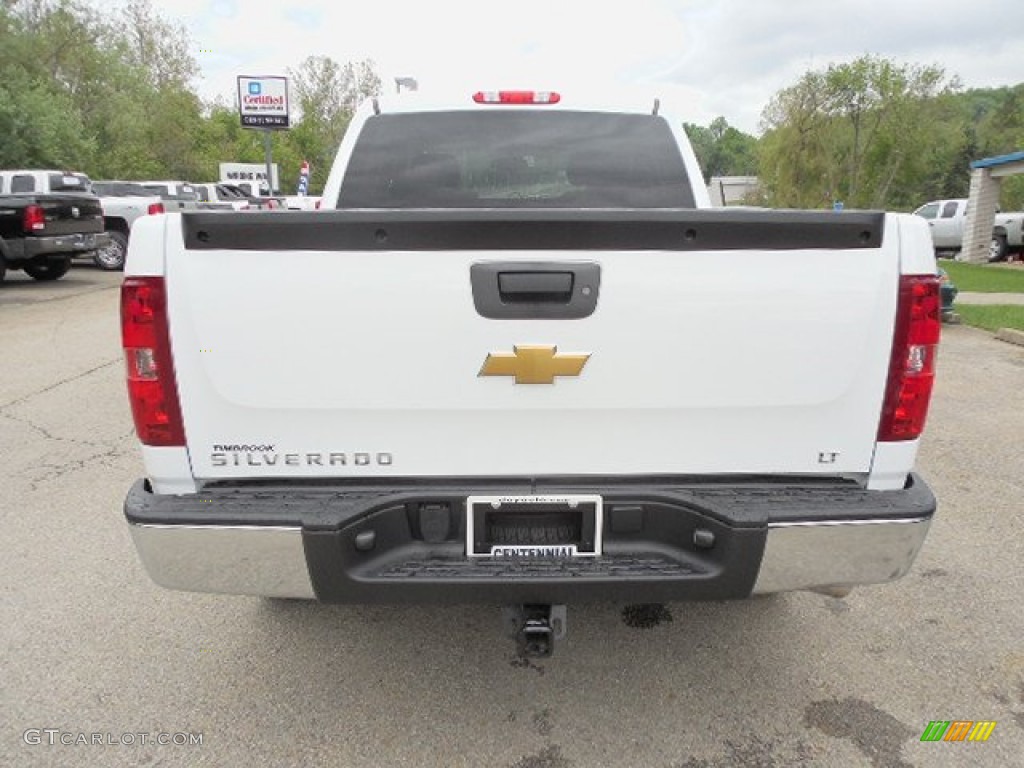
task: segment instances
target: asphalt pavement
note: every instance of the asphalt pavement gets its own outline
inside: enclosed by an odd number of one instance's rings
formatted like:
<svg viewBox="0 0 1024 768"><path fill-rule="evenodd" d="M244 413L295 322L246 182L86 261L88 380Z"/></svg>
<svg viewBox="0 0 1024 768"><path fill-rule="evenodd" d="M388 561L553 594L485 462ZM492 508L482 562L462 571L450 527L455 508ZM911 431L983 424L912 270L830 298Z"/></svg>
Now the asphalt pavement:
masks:
<svg viewBox="0 0 1024 768"><path fill-rule="evenodd" d="M142 471L125 397L117 324L117 276L78 266L62 281L42 285L14 272L0 288L0 523L4 548L0 563L0 766L493 766L515 768L655 767L659 768L1024 766L1024 349L996 341L987 333L961 326L944 328L937 388L918 466L939 497L940 511L911 575L894 584L860 589L844 600L808 593L734 602L679 604L644 610L611 604L569 608L569 635L550 660L522 662L500 630L500 611L481 607L346 607L170 592L153 585L138 565L120 509L125 492ZM932 720L996 721L985 743L921 742L922 732Z"/></svg>

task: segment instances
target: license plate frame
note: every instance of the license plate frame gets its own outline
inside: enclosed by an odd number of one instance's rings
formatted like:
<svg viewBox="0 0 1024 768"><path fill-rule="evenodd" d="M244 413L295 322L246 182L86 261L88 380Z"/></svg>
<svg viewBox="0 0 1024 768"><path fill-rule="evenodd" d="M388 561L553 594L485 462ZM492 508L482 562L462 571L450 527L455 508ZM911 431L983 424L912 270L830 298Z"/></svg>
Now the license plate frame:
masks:
<svg viewBox="0 0 1024 768"><path fill-rule="evenodd" d="M466 552L468 557L488 559L507 558L538 558L571 559L602 556L603 497L596 494L542 494L538 495L471 495L466 498ZM495 544L487 541L487 519L489 515L511 514L528 517L531 513L544 514L579 514L579 541L550 544Z"/></svg>

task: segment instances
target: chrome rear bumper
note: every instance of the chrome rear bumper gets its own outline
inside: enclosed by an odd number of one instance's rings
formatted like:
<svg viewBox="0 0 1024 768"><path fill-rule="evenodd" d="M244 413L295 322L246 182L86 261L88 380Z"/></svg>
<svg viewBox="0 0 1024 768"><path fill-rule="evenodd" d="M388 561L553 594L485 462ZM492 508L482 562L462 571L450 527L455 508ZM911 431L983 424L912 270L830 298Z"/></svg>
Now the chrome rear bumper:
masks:
<svg viewBox="0 0 1024 768"><path fill-rule="evenodd" d="M130 531L140 559L153 581L163 587L177 590L287 598L315 598L303 548L301 528L270 526L163 525L131 524Z"/></svg>
<svg viewBox="0 0 1024 768"><path fill-rule="evenodd" d="M139 557L154 583L176 590L289 598L316 599L300 527L132 524L130 529ZM757 594L802 590L825 590L892 581L906 575L923 544L931 518L769 524L763 558L752 593Z"/></svg>
<svg viewBox="0 0 1024 768"><path fill-rule="evenodd" d="M902 578L909 570L923 544L931 522L930 516L915 519L803 522L770 524L760 570L753 590L754 594L802 590L821 590L887 582Z"/></svg>

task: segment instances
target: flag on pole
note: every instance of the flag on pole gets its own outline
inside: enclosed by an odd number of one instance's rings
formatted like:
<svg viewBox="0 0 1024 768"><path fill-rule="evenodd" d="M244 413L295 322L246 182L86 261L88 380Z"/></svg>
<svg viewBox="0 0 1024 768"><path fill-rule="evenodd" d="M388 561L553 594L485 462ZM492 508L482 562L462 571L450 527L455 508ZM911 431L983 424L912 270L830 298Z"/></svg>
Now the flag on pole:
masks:
<svg viewBox="0 0 1024 768"><path fill-rule="evenodd" d="M298 196L304 196L307 194L309 185L309 176L310 170L308 161L303 161L300 170L300 174L297 193Z"/></svg>

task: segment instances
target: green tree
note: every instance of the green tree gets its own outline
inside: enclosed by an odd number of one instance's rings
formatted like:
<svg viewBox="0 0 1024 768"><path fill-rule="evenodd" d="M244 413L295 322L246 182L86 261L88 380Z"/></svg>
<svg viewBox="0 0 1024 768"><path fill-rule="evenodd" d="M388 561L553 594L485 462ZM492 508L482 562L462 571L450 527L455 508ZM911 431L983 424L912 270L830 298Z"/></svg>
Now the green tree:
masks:
<svg viewBox="0 0 1024 768"><path fill-rule="evenodd" d="M794 85L779 92L763 111L759 171L762 186L774 206L821 207L840 199L849 207L908 208L920 202L923 191L941 186L943 173L963 144L963 133L954 104L944 96L954 93L960 85L939 67L899 64L876 56L864 56L849 64L830 65L825 71L809 71Z"/></svg>
<svg viewBox="0 0 1024 768"><path fill-rule="evenodd" d="M191 176L197 168L196 139L201 131L201 105L190 86L196 70L184 31L155 14L147 0L132 0L114 16L75 0L6 0L0 11L0 71L4 72L3 87L10 92L3 102L1 123L7 137L3 151L5 164L26 167L62 167L85 171L94 177Z"/></svg>
<svg viewBox="0 0 1024 768"><path fill-rule="evenodd" d="M71 99L30 81L22 72L12 72L0 84L0 135L4 136L0 144L0 167L11 168L38 167L67 168L85 167L97 153L97 147L89 138Z"/></svg>
<svg viewBox="0 0 1024 768"><path fill-rule="evenodd" d="M948 93L939 97L945 114L943 120L953 134L950 151L930 159L931 175L921 189L920 199L955 197L967 197L969 190L970 164L978 159L1024 149L1024 133L1019 129L1024 118L1021 112L1024 83L1013 87L974 89L958 93ZM1004 210L1024 208L1024 177L1010 177L1003 180L1001 204Z"/></svg>
<svg viewBox="0 0 1024 768"><path fill-rule="evenodd" d="M8 2L0 11L0 70L5 74L1 80L0 127L5 138L0 153L6 166L31 167L42 165L65 167L81 167L90 163L95 156L97 147L84 123L80 103L87 94L89 78L100 66L95 45L96 33L90 29L86 13L67 1L54 6L36 0L32 2ZM84 45L77 47L75 41L83 41Z"/></svg>
<svg viewBox="0 0 1024 768"><path fill-rule="evenodd" d="M979 120L978 131L979 157L990 157L1024 151L1024 82L1012 88L1001 89L998 99L991 110ZM1005 178L1001 181L1001 195L1000 204L1003 210L1024 210L1024 174Z"/></svg>
<svg viewBox="0 0 1024 768"><path fill-rule="evenodd" d="M718 116L706 127L688 123L683 123L703 172L705 183L709 183L712 176L751 176L757 173L757 139L729 125L724 117Z"/></svg>
<svg viewBox="0 0 1024 768"><path fill-rule="evenodd" d="M305 160L311 164L311 192L316 193L321 189L331 166L338 146L356 108L366 98L380 96L381 81L371 60L341 64L327 56L310 56L304 60L297 70L290 70L291 86L299 117L288 139L288 145L298 156L298 162ZM294 172L297 181L298 168L296 164Z"/></svg>
<svg viewBox="0 0 1024 768"><path fill-rule="evenodd" d="M154 11L148 0L132 0L117 14L118 20L113 28L117 30L116 41L125 64L140 73L145 83L156 92L165 89L188 90L194 77L198 74L198 65L190 52L191 44L183 28L167 21Z"/></svg>

